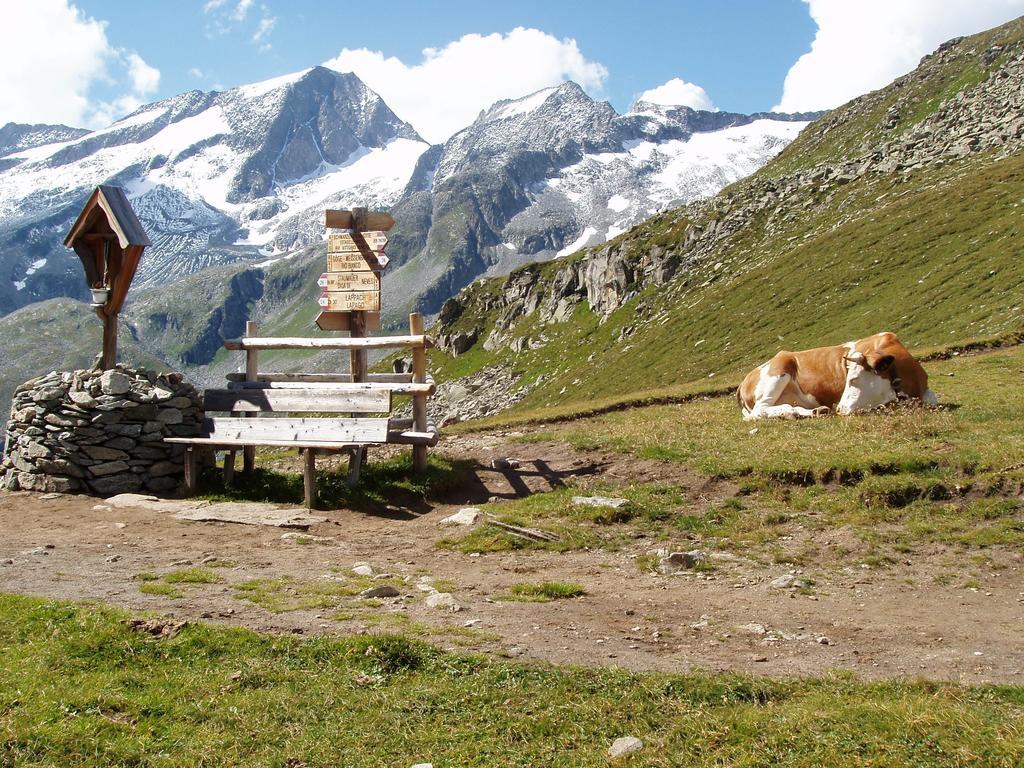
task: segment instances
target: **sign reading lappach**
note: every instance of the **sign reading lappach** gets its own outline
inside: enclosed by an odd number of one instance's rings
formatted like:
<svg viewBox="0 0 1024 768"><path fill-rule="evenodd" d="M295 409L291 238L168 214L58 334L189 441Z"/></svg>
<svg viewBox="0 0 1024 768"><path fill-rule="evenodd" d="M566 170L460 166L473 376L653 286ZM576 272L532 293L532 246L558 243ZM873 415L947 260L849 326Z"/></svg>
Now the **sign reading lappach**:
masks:
<svg viewBox="0 0 1024 768"><path fill-rule="evenodd" d="M322 310L317 320L318 326L326 330L354 330L354 319L351 313L369 313L361 317L379 324L380 300L380 275L390 260L383 252L388 240L386 232L395 222L385 213L358 211L329 211L325 214L328 228L340 228L348 231L329 233L327 245L327 270L317 282L322 291L318 303Z"/></svg>

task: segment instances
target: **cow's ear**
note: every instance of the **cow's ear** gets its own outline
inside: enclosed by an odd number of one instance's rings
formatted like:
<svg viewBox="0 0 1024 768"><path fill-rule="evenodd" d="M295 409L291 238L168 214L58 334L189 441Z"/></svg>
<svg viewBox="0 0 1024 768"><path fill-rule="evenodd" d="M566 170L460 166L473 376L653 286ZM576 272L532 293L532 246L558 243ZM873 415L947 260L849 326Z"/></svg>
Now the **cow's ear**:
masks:
<svg viewBox="0 0 1024 768"><path fill-rule="evenodd" d="M892 366L895 360L894 355L880 355L876 353L868 356L868 365L875 373L882 374L888 371Z"/></svg>

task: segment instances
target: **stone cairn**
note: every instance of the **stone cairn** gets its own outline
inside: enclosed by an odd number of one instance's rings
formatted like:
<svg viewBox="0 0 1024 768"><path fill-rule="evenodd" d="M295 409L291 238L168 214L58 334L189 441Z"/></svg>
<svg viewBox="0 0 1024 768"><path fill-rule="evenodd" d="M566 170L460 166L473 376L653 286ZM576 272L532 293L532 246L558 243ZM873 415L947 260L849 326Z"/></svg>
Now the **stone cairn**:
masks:
<svg viewBox="0 0 1024 768"><path fill-rule="evenodd" d="M10 490L30 490L52 492L81 492L102 495L142 491L165 493L175 490L183 476L183 446L163 443L164 436L197 436L203 416L200 394L177 373L158 374L149 370L120 368L105 371L89 370L54 372L21 384L15 392L6 433L6 452L0 469L3 485Z"/></svg>

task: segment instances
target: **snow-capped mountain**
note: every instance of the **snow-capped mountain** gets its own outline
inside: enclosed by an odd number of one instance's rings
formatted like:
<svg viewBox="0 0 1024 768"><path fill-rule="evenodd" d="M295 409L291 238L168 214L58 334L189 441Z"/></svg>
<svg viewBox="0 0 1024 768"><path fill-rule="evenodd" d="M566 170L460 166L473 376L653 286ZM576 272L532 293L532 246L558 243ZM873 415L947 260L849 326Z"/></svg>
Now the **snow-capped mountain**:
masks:
<svg viewBox="0 0 1024 768"><path fill-rule="evenodd" d="M500 274L524 263L558 257L613 238L659 210L715 194L725 186L754 172L785 147L815 115L756 114L750 115L703 111L638 102L629 113L619 115L609 103L592 100L577 84L569 82L516 100L499 102L480 114L474 123L422 157L409 187L392 213L398 222L389 252L399 268L385 280L385 290L396 296L420 295L419 308L435 312L443 301L481 274Z"/></svg>
<svg viewBox="0 0 1024 768"><path fill-rule="evenodd" d="M613 237L661 208L709 195L760 167L800 131L809 116L727 114L639 103L624 116L571 82L493 105L443 145L430 147L355 75L317 68L222 92L192 91L144 106L105 129L90 132L59 126L6 126L0 130L0 314L53 296L85 297L85 287L77 257L62 246L62 238L93 187L106 182L123 186L152 240L136 278L136 286L163 285L209 267L243 259L258 264L278 259L323 239L323 208L359 205L390 209L398 222L389 247L395 267L383 286L396 313L413 304L430 311L480 274L505 271L524 262L555 257Z"/></svg>
<svg viewBox="0 0 1024 768"><path fill-rule="evenodd" d="M55 295L81 296L85 290L76 257L60 245L63 237L92 188L105 182L123 185L153 241L141 265L136 284L164 282L222 262L283 253L323 237L322 208L355 205L388 207L397 200L427 144L355 76L318 68L219 93L194 91L150 104L105 129L81 135L50 133L51 141L26 140L24 131L2 143L14 146L0 161L0 312Z"/></svg>

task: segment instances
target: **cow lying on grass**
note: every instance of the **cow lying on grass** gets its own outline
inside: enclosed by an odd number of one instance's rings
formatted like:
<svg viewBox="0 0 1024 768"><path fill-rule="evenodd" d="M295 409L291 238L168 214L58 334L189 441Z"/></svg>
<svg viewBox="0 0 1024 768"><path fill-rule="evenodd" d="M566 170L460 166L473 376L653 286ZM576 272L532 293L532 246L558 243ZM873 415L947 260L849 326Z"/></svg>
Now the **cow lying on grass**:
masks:
<svg viewBox="0 0 1024 768"><path fill-rule="evenodd" d="M837 346L817 348L798 352L780 352L767 362L747 374L736 394L745 420L768 418L803 418L826 415L834 411L842 415L878 408L902 397L918 400L928 405L937 405L937 397L928 387L928 377L921 365L914 359L894 334L885 332Z"/></svg>

